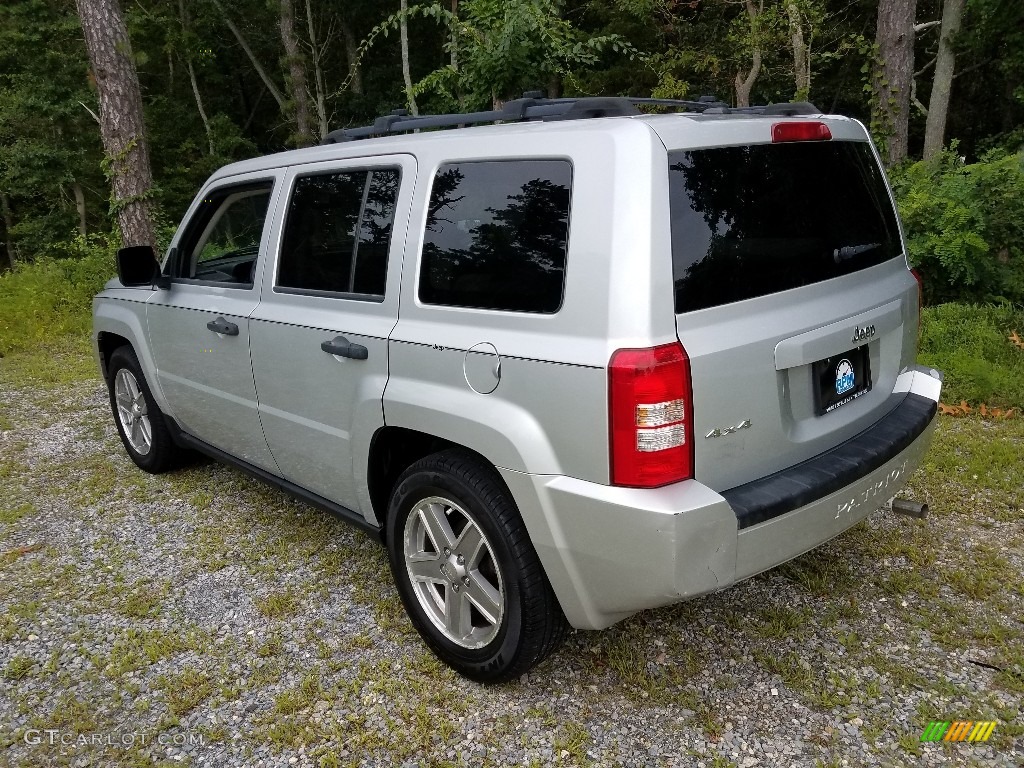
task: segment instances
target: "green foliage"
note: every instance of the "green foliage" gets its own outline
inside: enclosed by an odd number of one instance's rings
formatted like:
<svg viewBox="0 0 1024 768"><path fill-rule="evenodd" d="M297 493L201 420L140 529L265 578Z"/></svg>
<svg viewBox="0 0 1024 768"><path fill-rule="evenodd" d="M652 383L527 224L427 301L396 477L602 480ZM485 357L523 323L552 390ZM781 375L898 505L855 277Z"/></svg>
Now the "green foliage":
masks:
<svg viewBox="0 0 1024 768"><path fill-rule="evenodd" d="M561 4L555 0L464 0L460 9L461 17L454 28L459 67L448 82L433 80L428 76L416 89L423 92L432 87L455 104L462 103L471 108L489 108L493 101L518 97L522 92L547 84L553 75L570 75L573 69L596 65L605 49L635 57L638 52L617 34L594 36L583 33L561 15Z"/></svg>
<svg viewBox="0 0 1024 768"><path fill-rule="evenodd" d="M450 54L454 50L458 66L439 66L413 85L413 96L428 96L427 103L437 111L490 109L494 103L518 97L524 91L546 86L553 76L571 76L573 69L597 65L605 49L637 59L640 53L619 34L587 35L561 16L561 4L555 0L462 0L458 16L438 4L410 6L407 11L392 14L375 26L360 46L358 57L361 62L371 47L397 30L402 19L427 18L448 26L450 37L444 46ZM346 88L353 81L351 73L341 87Z"/></svg>
<svg viewBox="0 0 1024 768"><path fill-rule="evenodd" d="M678 2L667 0L410 0L407 14L414 92L424 111L477 110L536 88L569 94L732 98L736 74L749 70L756 47L764 60L752 94L752 102L786 101L795 93L789 9L794 8L811 53L811 99L825 110L869 120L877 0L853 4L831 0L795 0L760 4L752 21L743 2ZM1024 4L1017 0L969 0L957 46L957 75L946 135L960 138L966 166L949 153L933 163L901 169L894 175L915 262L923 265L928 301L1021 299L1022 186L1019 157L982 151L997 147L1019 152L1024 141ZM280 33L280 4L263 0L190 0L185 4L142 0L122 4L142 88L148 141L155 182L153 196L161 226L176 223L202 181L226 162L284 149L294 128L228 24L234 25L276 89L287 91ZM97 94L73 4L50 0L23 0L0 5L0 191L10 203L11 221L0 220L0 270L5 269L7 242L19 263L52 253L80 227L75 195L84 200L87 232L110 230L110 193L102 173ZM341 3L336 0L312 0L293 4L312 97L320 84L330 128L367 123L405 102L398 43L398 2ZM917 38L918 96L927 104L937 32ZM910 152L917 151L924 120L915 112L911 121ZM316 30L320 79L316 77L309 29ZM934 2L921 13L934 19L940 6ZM872 132L882 139L888 128L875 125Z"/></svg>
<svg viewBox="0 0 1024 768"><path fill-rule="evenodd" d="M58 257L42 258L33 263L20 265L16 271L0 275L0 356L34 347L68 335L83 335L88 331L91 321L91 299L115 273L114 246L111 236L93 236L88 238L78 237L56 252Z"/></svg>
<svg viewBox="0 0 1024 768"><path fill-rule="evenodd" d="M947 135L962 138L961 146L972 156L981 154L984 149L1001 146L1016 151L1024 148L1024 4L1017 0L968 0L965 12L963 27L957 36L957 72L949 116Z"/></svg>
<svg viewBox="0 0 1024 768"><path fill-rule="evenodd" d="M923 313L919 348L919 362L940 369L945 373L943 401L957 403L963 400L975 404L984 403L989 406L1024 408L1024 351L1011 343L1007 336L1015 330L1024 337L1024 309L1008 304L982 306L953 303L924 308Z"/></svg>
<svg viewBox="0 0 1024 768"><path fill-rule="evenodd" d="M107 194L100 169L101 146L98 128L88 110L98 108L87 84L84 44L74 7L51 0L26 0L0 5L0 191L9 197L13 216L11 231L5 233L22 259L47 250L76 230L77 217L73 187L77 185L86 202L86 219L89 224L105 223L104 212Z"/></svg>
<svg viewBox="0 0 1024 768"><path fill-rule="evenodd" d="M951 148L930 161L922 161L892 172L892 181L907 234L909 255L912 266L920 267L924 281L926 304L954 300L1024 302L1024 154L1009 154L996 150L986 153L977 163L966 164L958 154L955 142Z"/></svg>

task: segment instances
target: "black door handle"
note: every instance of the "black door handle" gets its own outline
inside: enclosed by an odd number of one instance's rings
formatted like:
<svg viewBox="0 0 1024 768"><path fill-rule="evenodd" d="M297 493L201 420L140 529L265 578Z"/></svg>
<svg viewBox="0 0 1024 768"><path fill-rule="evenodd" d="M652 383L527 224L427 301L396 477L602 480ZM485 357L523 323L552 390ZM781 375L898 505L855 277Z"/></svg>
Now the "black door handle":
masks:
<svg viewBox="0 0 1024 768"><path fill-rule="evenodd" d="M366 347L361 345L349 342L345 337L338 335L334 339L325 341L321 343L321 349L329 354L341 356L359 360L364 360L368 358L368 351Z"/></svg>
<svg viewBox="0 0 1024 768"><path fill-rule="evenodd" d="M227 321L222 317L221 317L207 323L207 328L212 331L223 335L236 336L240 333L237 325Z"/></svg>

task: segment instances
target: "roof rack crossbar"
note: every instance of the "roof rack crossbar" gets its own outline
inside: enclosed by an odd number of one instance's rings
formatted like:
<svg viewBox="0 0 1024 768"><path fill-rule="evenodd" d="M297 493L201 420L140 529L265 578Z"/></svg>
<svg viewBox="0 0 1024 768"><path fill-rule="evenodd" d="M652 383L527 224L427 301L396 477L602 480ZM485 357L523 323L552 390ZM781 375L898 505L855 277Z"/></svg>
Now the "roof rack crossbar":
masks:
<svg viewBox="0 0 1024 768"><path fill-rule="evenodd" d="M328 144L424 129L459 127L484 123L519 122L526 120L556 120L640 114L637 105L665 106L712 114L757 114L787 116L821 113L818 109L808 102L799 102L740 108L733 108L711 96L703 96L697 101L688 100L626 97L590 97L549 99L541 98L538 91L524 93L523 98L507 101L501 109L467 113L411 116L403 109L396 109L391 114L378 117L373 124L361 127L337 129L327 135L322 143Z"/></svg>
<svg viewBox="0 0 1024 768"><path fill-rule="evenodd" d="M691 100L629 97L629 101L637 105L671 106L682 107L698 111L704 111L710 108L721 107L728 108L728 105L723 102L717 100L713 97L702 97L698 101Z"/></svg>

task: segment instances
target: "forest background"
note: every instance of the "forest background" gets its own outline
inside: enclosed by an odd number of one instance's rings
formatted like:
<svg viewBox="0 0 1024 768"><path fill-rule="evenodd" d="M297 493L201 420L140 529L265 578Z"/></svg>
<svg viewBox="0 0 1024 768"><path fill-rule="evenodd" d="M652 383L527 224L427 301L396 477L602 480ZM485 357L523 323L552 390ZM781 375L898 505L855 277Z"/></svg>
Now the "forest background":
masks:
<svg viewBox="0 0 1024 768"><path fill-rule="evenodd" d="M1016 0L445 0L352 3L338 0L125 0L19 0L0 6L0 356L44 340L82 332L88 323L88 299L113 272L113 251L123 240L165 245L196 190L211 172L226 162L319 142L331 129L368 123L398 107L421 113L486 109L533 89L551 96L626 95L692 99L710 94L734 106L808 99L825 112L851 115L869 126L889 172L908 236L910 260L923 274L926 305L957 304L926 312L922 350L954 368L953 395L1024 405L1024 354L1005 339L1024 319L1024 5Z"/></svg>

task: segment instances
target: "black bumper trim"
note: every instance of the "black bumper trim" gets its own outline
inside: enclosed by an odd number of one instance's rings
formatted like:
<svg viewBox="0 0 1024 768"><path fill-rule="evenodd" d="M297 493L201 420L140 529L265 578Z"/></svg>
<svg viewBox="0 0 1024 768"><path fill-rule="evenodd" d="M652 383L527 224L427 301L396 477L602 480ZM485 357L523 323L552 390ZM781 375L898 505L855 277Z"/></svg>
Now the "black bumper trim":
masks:
<svg viewBox="0 0 1024 768"><path fill-rule="evenodd" d="M899 454L923 433L936 414L937 406L933 400L910 392L902 403L868 429L837 447L793 467L723 492L723 496L733 509L741 529L761 523L814 502L858 480Z"/></svg>

